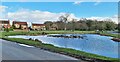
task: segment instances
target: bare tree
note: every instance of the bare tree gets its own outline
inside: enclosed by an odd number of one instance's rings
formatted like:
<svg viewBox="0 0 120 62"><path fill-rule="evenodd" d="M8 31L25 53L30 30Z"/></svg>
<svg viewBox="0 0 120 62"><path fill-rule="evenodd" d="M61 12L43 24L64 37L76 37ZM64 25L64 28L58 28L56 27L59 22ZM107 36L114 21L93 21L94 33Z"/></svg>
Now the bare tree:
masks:
<svg viewBox="0 0 120 62"><path fill-rule="evenodd" d="M64 22L65 28L64 26L64 30L66 30L66 24L70 15L71 14L66 13L66 14L59 17L59 20L63 22Z"/></svg>
<svg viewBox="0 0 120 62"><path fill-rule="evenodd" d="M72 31L76 30L75 29L75 22L78 20L73 18L72 19L71 23L72 21Z"/></svg>

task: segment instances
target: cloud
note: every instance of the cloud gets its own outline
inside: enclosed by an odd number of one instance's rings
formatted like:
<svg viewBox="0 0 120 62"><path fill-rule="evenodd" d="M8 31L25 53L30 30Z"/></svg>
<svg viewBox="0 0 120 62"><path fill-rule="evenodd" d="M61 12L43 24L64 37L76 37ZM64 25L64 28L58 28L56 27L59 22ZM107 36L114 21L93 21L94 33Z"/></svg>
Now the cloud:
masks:
<svg viewBox="0 0 120 62"><path fill-rule="evenodd" d="M94 4L95 6L101 3L103 1L101 0L95 0L96 3Z"/></svg>
<svg viewBox="0 0 120 62"><path fill-rule="evenodd" d="M86 1L80 0L81 1L76 1L72 4L78 5L82 3L83 2L88 2L90 1ZM94 6L95 4L95 6L101 3L103 1L101 0L94 0L90 2L95 2Z"/></svg>
<svg viewBox="0 0 120 62"><path fill-rule="evenodd" d="M93 5L97 6L96 5L100 4L100 2L97 2Z"/></svg>
<svg viewBox="0 0 120 62"><path fill-rule="evenodd" d="M28 2L28 0L20 0L20 2Z"/></svg>
<svg viewBox="0 0 120 62"><path fill-rule="evenodd" d="M84 1L76 1L72 4L78 5Z"/></svg>
<svg viewBox="0 0 120 62"><path fill-rule="evenodd" d="M114 22L118 24L119 23L118 19L119 19L118 15L115 15L112 17L111 18Z"/></svg>
<svg viewBox="0 0 120 62"><path fill-rule="evenodd" d="M9 7L6 6L0 6L0 19L5 17L5 13L7 8Z"/></svg>
<svg viewBox="0 0 120 62"><path fill-rule="evenodd" d="M46 11L34 10L24 9L20 9L15 12L9 12L6 14L6 18L11 20L14 21L12 20L21 21L25 21L29 23L30 25L31 22L36 23L44 23L46 21L57 21L60 16L65 14L67 13L61 13L63 12L59 13L54 13ZM76 18L78 17L74 17L76 16L74 14L70 14L69 20L71 18Z"/></svg>
<svg viewBox="0 0 120 62"><path fill-rule="evenodd" d="M6 6L0 6L0 12L5 12L7 10L5 9L9 7Z"/></svg>
<svg viewBox="0 0 120 62"><path fill-rule="evenodd" d="M115 23L119 24L118 23L118 16L116 15L111 16L113 17L93 17L95 16L86 18L87 19L95 20L102 21L106 20L107 21L109 19Z"/></svg>
<svg viewBox="0 0 120 62"><path fill-rule="evenodd" d="M8 12L7 17L8 18L14 20L18 20L18 21L22 20L30 22L39 22L39 23L51 20L52 21L56 21L54 20L58 19L58 17L62 14L64 13L53 13L46 11L42 11L36 10L32 11L28 10L24 9L26 10L19 10L15 12Z"/></svg>

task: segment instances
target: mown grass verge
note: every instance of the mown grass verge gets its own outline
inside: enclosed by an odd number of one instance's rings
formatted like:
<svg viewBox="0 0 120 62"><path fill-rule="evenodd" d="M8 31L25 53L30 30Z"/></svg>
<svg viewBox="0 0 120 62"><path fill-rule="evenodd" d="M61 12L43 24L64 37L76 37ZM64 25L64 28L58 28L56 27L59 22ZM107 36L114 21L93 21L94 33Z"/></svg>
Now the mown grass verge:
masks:
<svg viewBox="0 0 120 62"><path fill-rule="evenodd" d="M89 58L91 61L97 61L104 62L102 61L109 62L119 62L120 60L116 58L112 58L98 55L85 52L72 49L66 48L64 48L56 47L50 44L44 44L40 42L42 41L35 40L37 41L25 39L19 38L2 38L2 39L14 42L25 44L33 46L38 47L42 49L47 50L54 52L59 53L66 55L68 55L76 58L85 60Z"/></svg>
<svg viewBox="0 0 120 62"><path fill-rule="evenodd" d="M100 32L99 34L101 35L114 37L115 38L120 38L120 34L112 34L105 32Z"/></svg>
<svg viewBox="0 0 120 62"><path fill-rule="evenodd" d="M19 35L39 35L43 33L44 32L48 34L75 34L73 33L81 34L92 33L96 33L93 31L16 31L18 32L14 31L10 31L12 32L1 32L2 36L6 36Z"/></svg>
<svg viewBox="0 0 120 62"><path fill-rule="evenodd" d="M15 35L40 35L44 32L48 34L97 34L105 36L110 36L116 38L120 38L120 34L112 34L105 32L101 32L97 33L94 31L27 31L29 32L25 31L19 31L15 32L17 31L13 31L11 32L0 32L1 36L0 34L0 37L10 36Z"/></svg>

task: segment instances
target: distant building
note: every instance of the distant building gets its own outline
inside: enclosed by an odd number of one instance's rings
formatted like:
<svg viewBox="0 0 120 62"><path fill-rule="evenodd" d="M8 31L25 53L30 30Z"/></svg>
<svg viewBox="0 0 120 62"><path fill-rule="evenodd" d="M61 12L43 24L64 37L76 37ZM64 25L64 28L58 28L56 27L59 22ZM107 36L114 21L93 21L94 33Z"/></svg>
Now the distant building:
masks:
<svg viewBox="0 0 120 62"><path fill-rule="evenodd" d="M46 30L45 25L46 24L38 24L32 23L32 29L35 30Z"/></svg>
<svg viewBox="0 0 120 62"><path fill-rule="evenodd" d="M10 28L11 27L10 22L9 20L0 20L0 30L4 29L5 28Z"/></svg>
<svg viewBox="0 0 120 62"><path fill-rule="evenodd" d="M58 28L57 24L52 24L49 28L49 30L57 30Z"/></svg>
<svg viewBox="0 0 120 62"><path fill-rule="evenodd" d="M27 22L14 21L13 20L13 25L14 29L20 29L24 30L28 29L28 25Z"/></svg>

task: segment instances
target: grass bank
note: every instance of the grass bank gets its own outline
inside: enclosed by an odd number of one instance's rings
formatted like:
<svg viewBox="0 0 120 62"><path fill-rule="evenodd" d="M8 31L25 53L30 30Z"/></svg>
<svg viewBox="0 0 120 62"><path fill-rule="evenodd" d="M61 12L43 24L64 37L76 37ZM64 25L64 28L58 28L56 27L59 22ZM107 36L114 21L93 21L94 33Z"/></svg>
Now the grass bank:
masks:
<svg viewBox="0 0 120 62"><path fill-rule="evenodd" d="M64 48L56 47L50 44L44 44L37 40L35 41L36 40L31 40L19 38L4 38L2 39L6 40L19 43L25 44L38 47L42 49L48 50L54 52L62 54L67 55L80 59L84 60L89 59L89 61L96 61L103 62L101 61L108 62L118 62L118 59L116 58L112 58L98 55L85 52L72 49L66 48Z"/></svg>
<svg viewBox="0 0 120 62"><path fill-rule="evenodd" d="M48 34L76 34L74 33L80 34L93 33L95 33L95 31L32 31L26 32L28 31L13 31L9 32L0 32L1 33L0 37L10 36L15 35L40 35L44 32Z"/></svg>
<svg viewBox="0 0 120 62"><path fill-rule="evenodd" d="M98 34L106 36L110 36L116 38L120 38L120 34L111 34L105 31L106 32L101 32L97 33L94 31L28 31L30 32L24 31L12 31L10 32L0 32L1 36L0 34L0 37L8 36L17 35L40 35L44 32L48 34Z"/></svg>
<svg viewBox="0 0 120 62"><path fill-rule="evenodd" d="M100 32L99 34L101 35L114 37L115 38L120 38L120 34L114 34L106 32Z"/></svg>

